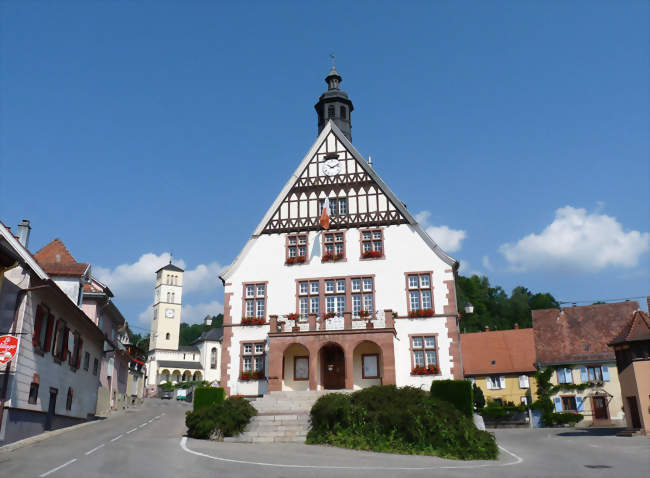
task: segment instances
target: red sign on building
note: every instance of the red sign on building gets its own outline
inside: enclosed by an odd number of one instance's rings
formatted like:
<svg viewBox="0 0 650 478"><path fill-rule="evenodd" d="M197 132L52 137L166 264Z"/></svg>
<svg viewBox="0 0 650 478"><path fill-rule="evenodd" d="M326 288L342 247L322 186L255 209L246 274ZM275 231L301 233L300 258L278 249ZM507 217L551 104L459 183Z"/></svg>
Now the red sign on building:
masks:
<svg viewBox="0 0 650 478"><path fill-rule="evenodd" d="M10 335L4 335L0 337L0 364L5 364L12 360L16 354L18 342L18 338Z"/></svg>

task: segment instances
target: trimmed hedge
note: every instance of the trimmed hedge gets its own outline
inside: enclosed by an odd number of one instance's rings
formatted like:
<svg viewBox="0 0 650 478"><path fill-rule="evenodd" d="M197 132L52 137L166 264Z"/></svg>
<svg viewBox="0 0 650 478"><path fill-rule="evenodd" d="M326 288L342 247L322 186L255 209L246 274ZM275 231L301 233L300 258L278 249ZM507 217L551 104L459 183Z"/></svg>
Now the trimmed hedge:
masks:
<svg viewBox="0 0 650 478"><path fill-rule="evenodd" d="M461 459L496 459L498 451L494 437L488 432L477 430L472 421L447 402L433 398L425 391L412 387L399 388L391 385L370 387L350 394L330 394L320 397L311 410L311 428L307 436L307 444L328 444L341 447L384 452L433 455Z"/></svg>
<svg viewBox="0 0 650 478"><path fill-rule="evenodd" d="M201 387L194 390L194 401L193 410L196 411L214 404L219 404L223 402L225 398L225 392L224 388L212 387Z"/></svg>
<svg viewBox="0 0 650 478"><path fill-rule="evenodd" d="M466 416L471 418L473 415L474 403L472 385L471 381L461 380L434 380L431 385L431 397L443 400L452 404L462 413Z"/></svg>
<svg viewBox="0 0 650 478"><path fill-rule="evenodd" d="M188 437L206 439L213 437L221 438L225 436L234 436L240 434L249 422L251 418L257 414L257 410L245 399L241 397L231 397L219 403L214 403L192 412L186 412L186 418L185 422L188 429Z"/></svg>

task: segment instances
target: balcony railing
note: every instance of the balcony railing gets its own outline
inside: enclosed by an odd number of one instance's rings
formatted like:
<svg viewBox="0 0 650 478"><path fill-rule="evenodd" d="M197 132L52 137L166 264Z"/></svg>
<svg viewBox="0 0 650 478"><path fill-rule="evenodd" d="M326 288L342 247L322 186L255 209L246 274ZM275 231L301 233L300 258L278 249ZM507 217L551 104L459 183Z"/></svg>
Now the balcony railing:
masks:
<svg viewBox="0 0 650 478"><path fill-rule="evenodd" d="M388 310L379 311L367 318L352 317L352 312L347 312L336 314L332 317L327 317L322 315L312 314L295 321L283 316L273 315L269 315L270 333L289 333L323 331L352 330L357 329L376 329L394 328L394 320L392 310Z"/></svg>

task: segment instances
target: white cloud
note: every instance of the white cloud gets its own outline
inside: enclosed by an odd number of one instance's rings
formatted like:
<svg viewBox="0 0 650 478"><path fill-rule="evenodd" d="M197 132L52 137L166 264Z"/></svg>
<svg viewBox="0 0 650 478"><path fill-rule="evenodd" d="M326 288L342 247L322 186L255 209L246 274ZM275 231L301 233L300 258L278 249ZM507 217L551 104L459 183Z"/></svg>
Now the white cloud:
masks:
<svg viewBox="0 0 650 478"><path fill-rule="evenodd" d="M110 287L117 299L133 299L153 296L153 292L155 281L155 271L169 263L170 254L166 252L159 255L152 253L143 254L136 262L128 264L121 264L113 269L98 267L93 269L96 278ZM193 269L185 270L183 292L186 293L216 290L220 285L218 274L224 268L215 261L208 264L201 264ZM186 267L184 260L175 260L174 264L182 268Z"/></svg>
<svg viewBox="0 0 650 478"><path fill-rule="evenodd" d="M208 303L190 304L186 304L182 306L181 317L181 321L187 323L191 324L200 322L204 319L206 315L216 315L223 312L223 305L218 301L212 301ZM153 315L153 304L150 304L146 309L141 312L138 316L140 323L147 326L149 328Z"/></svg>
<svg viewBox="0 0 650 478"><path fill-rule="evenodd" d="M482 263L483 267L489 271L493 271L493 267L488 256L486 254L482 259Z"/></svg>
<svg viewBox="0 0 650 478"><path fill-rule="evenodd" d="M483 272L473 269L468 261L460 260L459 259L460 264L459 269L459 273L464 276L469 277L473 276L474 275L481 276L485 274L481 273Z"/></svg>
<svg viewBox="0 0 650 478"><path fill-rule="evenodd" d="M599 209L589 214L585 209L566 206L555 211L555 220L539 234L531 234L514 243L505 243L498 248L513 269L521 271L546 268L566 268L595 272L609 266L632 268L638 265L639 257L648 250L650 243L650 233L635 231L625 232L621 224L613 217L601 214Z"/></svg>
<svg viewBox="0 0 650 478"><path fill-rule="evenodd" d="M432 214L428 211L421 211L414 216L416 220L425 230L429 235L445 252L452 253L461 249L462 245L462 241L466 238L467 234L465 230L458 230L452 229L446 225L438 226L431 225L429 222L429 218Z"/></svg>

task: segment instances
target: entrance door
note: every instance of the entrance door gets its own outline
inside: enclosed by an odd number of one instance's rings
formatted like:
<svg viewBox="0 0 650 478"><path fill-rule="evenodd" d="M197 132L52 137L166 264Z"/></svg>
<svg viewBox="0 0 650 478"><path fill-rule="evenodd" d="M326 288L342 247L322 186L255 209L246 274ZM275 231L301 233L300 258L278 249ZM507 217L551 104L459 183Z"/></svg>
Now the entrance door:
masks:
<svg viewBox="0 0 650 478"><path fill-rule="evenodd" d="M605 396L592 396L593 403L593 407L594 419L599 420L608 420L607 402Z"/></svg>
<svg viewBox="0 0 650 478"><path fill-rule="evenodd" d="M345 388L345 363L343 350L340 346L332 345L323 348L322 353L322 363L323 369L322 373L323 381L322 381L324 389L341 389Z"/></svg>
<svg viewBox="0 0 650 478"><path fill-rule="evenodd" d="M641 424L638 407L637 403L636 396L629 396L625 398L627 398L628 406L630 412L630 416L632 425L632 428L637 429L641 429Z"/></svg>
<svg viewBox="0 0 650 478"><path fill-rule="evenodd" d="M54 388L50 388L50 397L49 401L48 412L46 416L45 429L48 430L52 430L52 424L53 418L55 414L56 401L58 390Z"/></svg>

